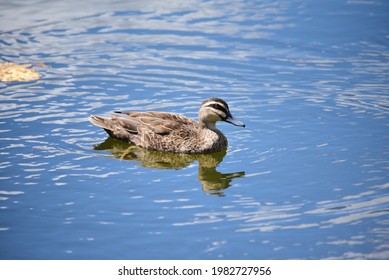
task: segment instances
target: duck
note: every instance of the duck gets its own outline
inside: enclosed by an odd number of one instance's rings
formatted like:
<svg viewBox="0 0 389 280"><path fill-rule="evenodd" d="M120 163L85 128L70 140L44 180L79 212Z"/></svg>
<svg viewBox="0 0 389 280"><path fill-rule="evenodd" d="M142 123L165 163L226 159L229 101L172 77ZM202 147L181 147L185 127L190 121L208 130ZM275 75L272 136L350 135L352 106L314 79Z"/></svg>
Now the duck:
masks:
<svg viewBox="0 0 389 280"><path fill-rule="evenodd" d="M142 112L116 111L110 117L93 115L89 117L90 122L96 126L103 128L108 134L112 138L130 143L144 149L168 152L190 154L207 153L220 151L227 148L228 144L227 138L220 130L216 128L216 122L223 121L241 127L245 127L245 124L233 117L226 102L222 98L213 97L207 99L202 102L198 113L199 121L176 113L154 111Z"/></svg>

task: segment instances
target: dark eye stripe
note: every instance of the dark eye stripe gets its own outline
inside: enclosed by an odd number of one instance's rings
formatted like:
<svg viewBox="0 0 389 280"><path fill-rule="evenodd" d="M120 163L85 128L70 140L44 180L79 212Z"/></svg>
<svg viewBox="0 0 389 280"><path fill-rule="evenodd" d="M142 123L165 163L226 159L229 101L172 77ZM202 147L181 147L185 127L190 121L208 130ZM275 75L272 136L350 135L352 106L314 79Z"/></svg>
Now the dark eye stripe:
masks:
<svg viewBox="0 0 389 280"><path fill-rule="evenodd" d="M214 103L207 105L207 107L211 107L222 112L227 115L228 113L228 109L227 109L223 106L219 104L215 103Z"/></svg>
<svg viewBox="0 0 389 280"><path fill-rule="evenodd" d="M224 107L219 104L212 104L212 107L223 112L227 112L226 111L225 107Z"/></svg>

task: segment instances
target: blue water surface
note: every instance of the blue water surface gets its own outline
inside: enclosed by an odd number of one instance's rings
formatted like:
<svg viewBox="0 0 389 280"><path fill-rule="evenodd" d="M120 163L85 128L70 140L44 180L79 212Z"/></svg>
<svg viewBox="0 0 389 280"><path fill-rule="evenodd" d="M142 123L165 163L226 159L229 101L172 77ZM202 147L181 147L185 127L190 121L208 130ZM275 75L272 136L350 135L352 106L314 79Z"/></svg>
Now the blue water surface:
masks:
<svg viewBox="0 0 389 280"><path fill-rule="evenodd" d="M384 0L276 1L154 1L85 1L21 0L0 3L0 60L29 64L43 75L38 81L22 83L0 83L0 259L389 259L389 140L389 2ZM128 145L107 139L106 133L88 122L89 114L108 114L116 110L152 110L176 112L195 118L202 100L215 96L222 98L229 103L232 114L246 124L246 129L223 123L217 125L229 139L229 146L225 154L191 158L137 150Z"/></svg>

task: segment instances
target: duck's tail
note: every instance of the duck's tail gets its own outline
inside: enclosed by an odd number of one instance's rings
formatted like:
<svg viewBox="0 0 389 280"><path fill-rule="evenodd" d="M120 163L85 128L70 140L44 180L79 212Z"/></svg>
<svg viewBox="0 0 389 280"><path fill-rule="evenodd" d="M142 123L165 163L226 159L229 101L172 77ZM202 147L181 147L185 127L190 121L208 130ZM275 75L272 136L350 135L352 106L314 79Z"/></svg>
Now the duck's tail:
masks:
<svg viewBox="0 0 389 280"><path fill-rule="evenodd" d="M102 128L107 132L109 136L116 139L128 142L133 142L133 132L125 127L123 127L121 121L116 118L116 116L111 117L113 118L99 116L91 115L89 118L90 122L95 125Z"/></svg>
<svg viewBox="0 0 389 280"><path fill-rule="evenodd" d="M89 121L93 124L106 130L112 130L112 123L111 119L107 118L108 117L104 117L92 115L90 116L89 117Z"/></svg>

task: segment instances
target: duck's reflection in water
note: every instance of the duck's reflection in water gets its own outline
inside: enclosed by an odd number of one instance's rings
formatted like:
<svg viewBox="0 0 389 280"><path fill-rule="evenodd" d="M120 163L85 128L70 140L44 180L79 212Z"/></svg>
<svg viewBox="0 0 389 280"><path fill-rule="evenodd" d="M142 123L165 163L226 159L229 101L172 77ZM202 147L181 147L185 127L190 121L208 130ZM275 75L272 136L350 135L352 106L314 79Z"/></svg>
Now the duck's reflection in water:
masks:
<svg viewBox="0 0 389 280"><path fill-rule="evenodd" d="M109 137L102 143L94 147L95 150L105 150L110 152L116 158L123 160L131 160L140 162L142 166L149 168L164 169L181 169L186 167L194 161L198 160L198 178L202 185L203 192L204 191L211 194L223 195L223 190L229 187L233 179L241 177L245 175L245 172L223 173L218 172L216 168L222 161L226 154L226 150L205 154L181 154L156 151L151 151L139 148L135 146Z"/></svg>

